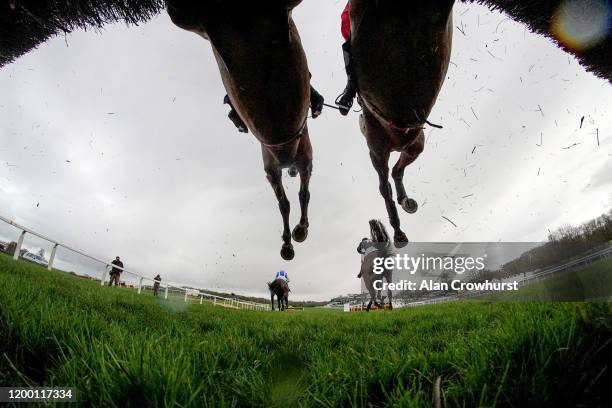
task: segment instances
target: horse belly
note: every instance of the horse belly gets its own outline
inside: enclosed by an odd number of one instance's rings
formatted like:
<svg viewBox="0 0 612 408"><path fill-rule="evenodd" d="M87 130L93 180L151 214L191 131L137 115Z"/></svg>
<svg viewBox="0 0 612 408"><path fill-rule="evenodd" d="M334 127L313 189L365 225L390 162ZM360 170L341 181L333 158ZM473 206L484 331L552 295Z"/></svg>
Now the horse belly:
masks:
<svg viewBox="0 0 612 408"><path fill-rule="evenodd" d="M243 26L238 30L222 25L216 29L209 29L213 49L225 88L234 106L249 128L259 140L268 144L284 143L298 132L306 119L309 105L309 76L306 58L295 26L290 21L288 33L286 23L284 32L273 31L263 38L256 36L258 26L245 30Z"/></svg>
<svg viewBox="0 0 612 408"><path fill-rule="evenodd" d="M383 111L388 118L400 122L404 121L415 123L426 119L433 107L445 78L449 63L452 41L452 9L447 7L437 7L435 1L429 5L419 2L385 2L383 6L363 5L355 10L351 9L351 20L357 23L352 44L355 69L361 97Z"/></svg>

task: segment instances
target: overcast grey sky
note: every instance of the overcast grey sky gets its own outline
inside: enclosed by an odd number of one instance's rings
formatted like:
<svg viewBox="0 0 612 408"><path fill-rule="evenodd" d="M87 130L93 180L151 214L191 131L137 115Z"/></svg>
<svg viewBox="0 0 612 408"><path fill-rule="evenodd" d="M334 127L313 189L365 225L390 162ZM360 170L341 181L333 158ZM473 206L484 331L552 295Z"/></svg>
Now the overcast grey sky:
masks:
<svg viewBox="0 0 612 408"><path fill-rule="evenodd" d="M388 220L355 112L346 118L329 109L309 124L314 151L314 170L311 184L310 229L306 243L295 243L296 258L288 263L279 257L282 224L277 204L262 168L260 147L252 135L239 134L229 120L221 99L225 95L209 43L195 35L174 27L165 13L141 27L109 26L102 32L78 32L55 38L0 71L0 214L106 260L120 254L128 267L152 277L159 271L166 281L246 294L265 295L265 284L280 267L290 272L293 298L320 299L359 290L357 242L368 233L368 218ZM456 4L454 14L456 28L448 76L430 119L445 128L428 130L425 152L406 172L405 186L421 206L415 215L400 213L404 230L411 241L532 241L545 239L547 230L589 219L609 209L612 202L612 87L583 70L573 58L503 16L476 5ZM340 46L339 16L345 2L307 1L294 10L315 85L330 103L344 87L345 79ZM299 218L298 179L284 179L292 206L292 226ZM0 239L15 239L17 231L1 224ZM84 261L61 252L59 257L75 266ZM28 247L43 246L38 240L27 240ZM457 228L443 219L443 215L455 221Z"/></svg>

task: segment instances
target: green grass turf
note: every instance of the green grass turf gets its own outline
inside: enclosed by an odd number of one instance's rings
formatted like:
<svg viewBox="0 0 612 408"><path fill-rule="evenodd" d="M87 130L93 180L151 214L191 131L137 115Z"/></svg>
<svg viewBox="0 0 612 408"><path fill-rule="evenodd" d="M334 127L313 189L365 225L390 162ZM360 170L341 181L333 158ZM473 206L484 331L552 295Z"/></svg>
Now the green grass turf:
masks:
<svg viewBox="0 0 612 408"><path fill-rule="evenodd" d="M313 309L292 313L241 311L160 298L126 289L109 288L59 272L49 272L40 267L0 255L0 386L17 385L75 386L81 406L268 406L432 406L435 380L441 376L442 403L446 406L610 406L612 400L606 387L611 383L612 311L609 303L557 303L465 301L390 311L344 313L326 309Z"/></svg>

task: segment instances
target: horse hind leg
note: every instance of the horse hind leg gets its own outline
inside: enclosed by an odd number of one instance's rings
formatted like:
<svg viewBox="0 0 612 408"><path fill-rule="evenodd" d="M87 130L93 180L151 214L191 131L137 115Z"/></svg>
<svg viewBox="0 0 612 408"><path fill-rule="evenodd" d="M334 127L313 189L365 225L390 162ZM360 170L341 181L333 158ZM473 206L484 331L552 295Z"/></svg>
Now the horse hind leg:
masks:
<svg viewBox="0 0 612 408"><path fill-rule="evenodd" d="M387 288L389 307L392 311L393 308L392 299L392 291L389 287L389 285L387 287ZM388 284L390 284L391 282L392 284L392 273L390 270L386 275L385 277Z"/></svg>
<svg viewBox="0 0 612 408"><path fill-rule="evenodd" d="M370 295L370 300L367 307L366 311L370 311L371 306L373 303L378 306L379 306L378 301L377 303L376 298L377 292L374 287L374 283L370 280L366 280L366 284L368 291Z"/></svg>
<svg viewBox="0 0 612 408"><path fill-rule="evenodd" d="M404 188L403 179L405 168L416 160L424 148L424 137L422 129L414 142L403 151L401 153L399 158L392 171L392 178L394 179L397 195L397 203L408 213L415 213L418 208L417 202L413 199L408 197Z"/></svg>
<svg viewBox="0 0 612 408"><path fill-rule="evenodd" d="M385 201L390 223L394 230L394 241L404 243L409 241L400 227L400 221L397 209L393 200L393 194L391 186L389 182L389 173L388 162L390 151L387 150L380 155L370 152L372 163L379 177L379 190L381 195Z"/></svg>
<svg viewBox="0 0 612 408"><path fill-rule="evenodd" d="M286 260L292 260L294 257L294 250L291 241L291 234L289 226L290 203L286 196L282 182L282 172L278 166L267 166L265 170L267 175L267 178L271 185L277 198L279 205L279 209L283 219L283 235L282 233L283 244L280 253L282 258Z"/></svg>

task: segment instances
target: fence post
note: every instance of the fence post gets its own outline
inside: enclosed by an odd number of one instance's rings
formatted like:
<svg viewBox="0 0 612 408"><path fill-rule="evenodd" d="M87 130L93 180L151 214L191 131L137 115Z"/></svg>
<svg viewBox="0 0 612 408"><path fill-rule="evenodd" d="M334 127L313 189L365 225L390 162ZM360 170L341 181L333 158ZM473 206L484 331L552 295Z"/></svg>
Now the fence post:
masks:
<svg viewBox="0 0 612 408"><path fill-rule="evenodd" d="M142 290L143 277L141 277L138 284L138 294L141 294Z"/></svg>
<svg viewBox="0 0 612 408"><path fill-rule="evenodd" d="M200 298L200 304L204 303L203 302L203 295L201 295Z"/></svg>
<svg viewBox="0 0 612 408"><path fill-rule="evenodd" d="M216 306L216 299L218 298L214 297L213 300L213 305Z"/></svg>
<svg viewBox="0 0 612 408"><path fill-rule="evenodd" d="M165 293L164 298L167 299L168 299L168 285L166 285L165 288Z"/></svg>
<svg viewBox="0 0 612 408"><path fill-rule="evenodd" d="M20 255L21 248L23 243L26 232L27 231L23 230L20 235L17 242L13 256L14 261L15 260L19 260L18 259Z"/></svg>
<svg viewBox="0 0 612 408"><path fill-rule="evenodd" d="M58 245L59 244L55 243L52 249L47 269L50 271L52 270L53 265L56 252Z"/></svg>
<svg viewBox="0 0 612 408"><path fill-rule="evenodd" d="M101 286L104 286L104 283L108 268L109 268L109 265L107 264L104 269L101 275Z"/></svg>
<svg viewBox="0 0 612 408"><path fill-rule="evenodd" d="M187 291L185 291L184 301L187 302Z"/></svg>

